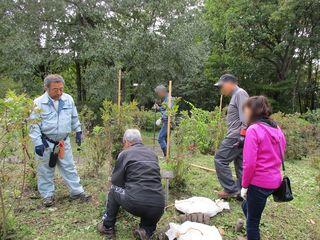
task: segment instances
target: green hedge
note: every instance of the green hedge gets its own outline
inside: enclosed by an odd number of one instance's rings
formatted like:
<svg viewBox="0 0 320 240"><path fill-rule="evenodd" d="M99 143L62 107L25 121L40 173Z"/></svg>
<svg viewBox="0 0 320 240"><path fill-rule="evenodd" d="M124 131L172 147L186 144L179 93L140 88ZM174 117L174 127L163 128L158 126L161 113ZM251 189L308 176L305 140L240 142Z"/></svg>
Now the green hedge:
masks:
<svg viewBox="0 0 320 240"><path fill-rule="evenodd" d="M313 155L315 151L319 151L320 145L320 130L319 126L310 122L306 120L299 114L286 114L279 112L272 115L272 118L277 122L284 132L286 137L287 143L286 156L288 160L299 160L304 157L309 155Z"/></svg>

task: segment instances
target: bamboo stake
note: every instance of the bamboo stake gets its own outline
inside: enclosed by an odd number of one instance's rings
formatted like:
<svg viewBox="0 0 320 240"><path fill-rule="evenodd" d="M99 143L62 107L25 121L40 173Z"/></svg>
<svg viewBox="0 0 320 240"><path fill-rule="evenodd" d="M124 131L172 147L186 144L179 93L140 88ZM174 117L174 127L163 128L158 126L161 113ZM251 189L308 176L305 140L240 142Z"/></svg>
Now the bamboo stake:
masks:
<svg viewBox="0 0 320 240"><path fill-rule="evenodd" d="M194 164L190 164L192 163L188 164L193 167L207 171L216 173L216 170L211 168L206 167ZM238 177L233 174L233 177L236 178Z"/></svg>
<svg viewBox="0 0 320 240"><path fill-rule="evenodd" d="M168 98L168 107L167 111L168 115L167 136L167 142L166 157L166 161L169 162L170 158L170 139L171 123L171 104L172 96L171 98L172 88L172 81L169 81L169 86L168 91L169 89Z"/></svg>
<svg viewBox="0 0 320 240"><path fill-rule="evenodd" d="M121 103L121 69L119 69L118 74L118 100L117 98L118 102L118 124L120 123L120 119Z"/></svg>
<svg viewBox="0 0 320 240"><path fill-rule="evenodd" d="M222 110L223 96L221 93L220 100L220 118L221 116Z"/></svg>
<svg viewBox="0 0 320 240"><path fill-rule="evenodd" d="M118 74L118 110L120 110L121 104L121 69L119 69Z"/></svg>
<svg viewBox="0 0 320 240"><path fill-rule="evenodd" d="M216 172L216 170L214 169L209 168L194 164L190 164L191 166L204 170L212 172Z"/></svg>

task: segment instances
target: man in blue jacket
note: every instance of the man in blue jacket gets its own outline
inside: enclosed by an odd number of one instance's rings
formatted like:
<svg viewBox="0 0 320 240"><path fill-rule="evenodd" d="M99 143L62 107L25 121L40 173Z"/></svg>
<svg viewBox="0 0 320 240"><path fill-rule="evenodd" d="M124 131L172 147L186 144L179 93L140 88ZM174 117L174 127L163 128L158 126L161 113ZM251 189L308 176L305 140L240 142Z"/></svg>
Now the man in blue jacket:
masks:
<svg viewBox="0 0 320 240"><path fill-rule="evenodd" d="M82 186L74 164L69 135L72 131L76 131L76 141L79 146L81 144L82 136L81 126L78 117L77 110L72 97L64 92L64 79L59 75L53 74L47 76L44 80L45 93L34 100L35 110L31 115L31 119L39 119L40 121L36 124L31 125L29 134L35 146L35 157L39 161L37 170L38 174L38 189L43 199L44 206L49 207L54 204L54 193L55 189L54 182L54 177L55 165L59 168L61 175L69 188L71 200L79 199L82 201L86 201L90 200L90 196L86 195Z"/></svg>
<svg viewBox="0 0 320 240"><path fill-rule="evenodd" d="M167 88L162 85L160 85L155 88L155 90L156 94L161 98L162 102L160 106L157 104L154 105L154 108L159 111L160 111L161 115L161 120L162 126L159 133L158 140L158 141L163 152L163 155L166 156L167 150L167 140L168 114L167 116L168 95ZM173 105L173 100L171 103L171 108Z"/></svg>

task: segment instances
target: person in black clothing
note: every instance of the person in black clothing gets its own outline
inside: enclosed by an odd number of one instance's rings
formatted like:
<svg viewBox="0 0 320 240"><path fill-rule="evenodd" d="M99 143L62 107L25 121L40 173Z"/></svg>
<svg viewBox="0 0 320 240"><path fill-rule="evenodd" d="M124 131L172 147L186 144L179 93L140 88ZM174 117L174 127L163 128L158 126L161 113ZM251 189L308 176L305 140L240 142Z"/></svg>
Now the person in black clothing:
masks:
<svg viewBox="0 0 320 240"><path fill-rule="evenodd" d="M142 140L140 132L136 129L128 129L125 133L123 139L124 149L119 155L113 171L111 181L112 185L108 195L107 209L103 216L103 222L98 225L98 231L111 239L115 238L115 229L116 217L119 210L120 206L130 213L141 218L140 224L139 228L134 231L134 236L144 240L150 239L156 228L156 226L164 211L165 201L161 180L160 169L157 156L153 151L142 144Z"/></svg>

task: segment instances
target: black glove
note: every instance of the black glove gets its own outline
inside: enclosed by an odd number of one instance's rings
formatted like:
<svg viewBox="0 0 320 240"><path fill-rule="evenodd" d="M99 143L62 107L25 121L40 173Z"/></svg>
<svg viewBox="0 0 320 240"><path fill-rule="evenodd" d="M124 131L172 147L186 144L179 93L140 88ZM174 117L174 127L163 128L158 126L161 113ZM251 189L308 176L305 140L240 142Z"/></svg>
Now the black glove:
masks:
<svg viewBox="0 0 320 240"><path fill-rule="evenodd" d="M233 146L238 148L242 148L244 147L244 143L246 134L246 129L241 129L239 139L238 137L237 141Z"/></svg>
<svg viewBox="0 0 320 240"><path fill-rule="evenodd" d="M40 156L43 157L44 151L45 151L45 147L42 143L42 145L39 145L35 147L35 153Z"/></svg>
<svg viewBox="0 0 320 240"><path fill-rule="evenodd" d="M245 137L244 136L240 136L237 140L237 141L234 145L234 147L241 148L245 147L244 146Z"/></svg>
<svg viewBox="0 0 320 240"><path fill-rule="evenodd" d="M76 132L76 142L78 146L80 146L82 141L82 131L78 131L80 132Z"/></svg>

